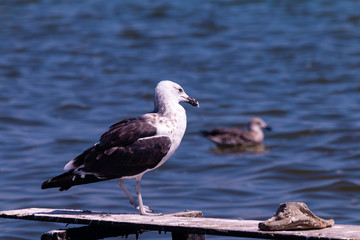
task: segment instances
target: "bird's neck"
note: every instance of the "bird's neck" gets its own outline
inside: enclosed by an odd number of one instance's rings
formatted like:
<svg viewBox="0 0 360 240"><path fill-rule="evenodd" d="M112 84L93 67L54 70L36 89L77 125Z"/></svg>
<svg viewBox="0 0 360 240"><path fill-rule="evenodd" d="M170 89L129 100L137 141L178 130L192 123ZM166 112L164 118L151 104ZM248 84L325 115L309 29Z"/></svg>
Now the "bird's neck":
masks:
<svg viewBox="0 0 360 240"><path fill-rule="evenodd" d="M257 127L251 127L250 130L255 136L256 141L262 141L264 137L264 134L261 128Z"/></svg>
<svg viewBox="0 0 360 240"><path fill-rule="evenodd" d="M170 101L164 102L166 101L159 102L161 101L156 101L154 105L154 112L160 114L165 117L167 117L171 119L181 117L185 117L186 119L186 113L184 108L176 101Z"/></svg>
<svg viewBox="0 0 360 240"><path fill-rule="evenodd" d="M171 121L168 121L167 129L174 132L174 137L181 140L185 132L187 124L187 120L186 113L185 109L176 101L177 102L164 102L155 106L154 111L162 117Z"/></svg>

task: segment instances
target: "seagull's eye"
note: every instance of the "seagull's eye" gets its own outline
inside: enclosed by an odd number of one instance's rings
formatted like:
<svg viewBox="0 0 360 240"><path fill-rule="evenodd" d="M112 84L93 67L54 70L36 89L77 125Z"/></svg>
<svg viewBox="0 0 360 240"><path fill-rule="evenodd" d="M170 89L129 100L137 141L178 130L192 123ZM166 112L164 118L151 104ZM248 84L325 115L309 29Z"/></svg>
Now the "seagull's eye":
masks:
<svg viewBox="0 0 360 240"><path fill-rule="evenodd" d="M178 89L179 93L182 93L183 91L184 90L180 88Z"/></svg>

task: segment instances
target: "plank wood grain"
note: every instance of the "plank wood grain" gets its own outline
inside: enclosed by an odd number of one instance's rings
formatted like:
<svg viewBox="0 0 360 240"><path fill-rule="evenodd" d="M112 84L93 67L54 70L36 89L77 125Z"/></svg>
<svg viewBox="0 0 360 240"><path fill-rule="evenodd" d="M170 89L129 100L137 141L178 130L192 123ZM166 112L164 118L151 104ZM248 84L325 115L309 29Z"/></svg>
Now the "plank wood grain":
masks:
<svg viewBox="0 0 360 240"><path fill-rule="evenodd" d="M214 218L180 217L173 214L158 216L146 216L134 214L108 213L82 210L62 209L34 208L23 209L4 211L0 211L0 217L5 218L21 219L64 223L89 225L120 228L143 229L152 231L181 232L200 234L220 235L225 236L247 237L267 239L318 239L320 240L331 239L335 240L342 239L360 240L360 226L354 225L340 225L336 224L330 228L314 230L290 231L263 231L259 230L258 225L260 221L252 220L243 220Z"/></svg>

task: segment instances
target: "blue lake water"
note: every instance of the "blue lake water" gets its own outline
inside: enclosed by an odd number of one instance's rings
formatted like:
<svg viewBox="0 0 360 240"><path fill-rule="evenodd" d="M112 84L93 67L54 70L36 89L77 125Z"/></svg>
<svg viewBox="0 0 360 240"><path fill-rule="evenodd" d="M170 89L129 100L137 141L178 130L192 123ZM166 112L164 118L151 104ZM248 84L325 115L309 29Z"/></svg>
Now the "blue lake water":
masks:
<svg viewBox="0 0 360 240"><path fill-rule="evenodd" d="M199 110L184 103L188 116L188 128L179 149L162 167L145 175L142 182L143 201L157 212L170 213L186 210L202 210L206 217L237 218L264 220L272 216L281 202L304 201L316 215L326 219L333 218L337 224L360 224L360 111L360 2L353 0L289 1L285 0L165 1L119 1L79 0L75 1L5 0L0 3L0 210L34 207L66 208L136 213L115 180L75 187L62 193L55 189L41 190L40 186L43 181L62 172L65 164L99 139L100 135L112 124L125 118L137 116L153 110L152 96L154 87L160 80L169 79L181 84L189 95L200 101ZM252 116L262 117L274 130L267 132L263 149L251 149L242 151L220 149L199 134L200 130L222 127L243 127ZM40 239L41 234L53 229L65 228L65 224L0 219L0 239ZM139 239L170 239L170 234L144 233ZM134 180L127 180L126 185L134 193ZM209 236L208 239L232 239Z"/></svg>

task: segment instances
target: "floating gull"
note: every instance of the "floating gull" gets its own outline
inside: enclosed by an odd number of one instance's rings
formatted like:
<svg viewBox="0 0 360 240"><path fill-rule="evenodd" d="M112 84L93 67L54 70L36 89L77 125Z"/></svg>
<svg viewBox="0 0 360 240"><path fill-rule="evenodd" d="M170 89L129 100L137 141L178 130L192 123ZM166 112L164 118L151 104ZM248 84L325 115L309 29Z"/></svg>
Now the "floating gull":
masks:
<svg viewBox="0 0 360 240"><path fill-rule="evenodd" d="M271 128L260 118L255 117L251 119L248 125L248 130L244 130L235 128L228 128L226 129L220 128L202 132L205 137L212 141L221 146L245 146L259 144L263 142L264 136L262 129L271 130Z"/></svg>
<svg viewBox="0 0 360 240"><path fill-rule="evenodd" d="M60 191L67 190L73 186L112 179L119 178L118 183L130 200L130 203L143 215L151 215L153 211L148 207L143 205L142 197L140 191L140 180L145 173L161 166L174 152L178 148L186 129L186 110L178 103L183 101L195 106L199 107L198 101L186 94L181 86L171 81L161 81L155 89L154 100L154 111L135 118L126 119L111 126L108 131L103 134L97 143L69 162L64 168L67 172L46 181L41 185L42 189L59 187ZM135 188L138 199L138 204L123 184L123 179L136 178L136 186Z"/></svg>

